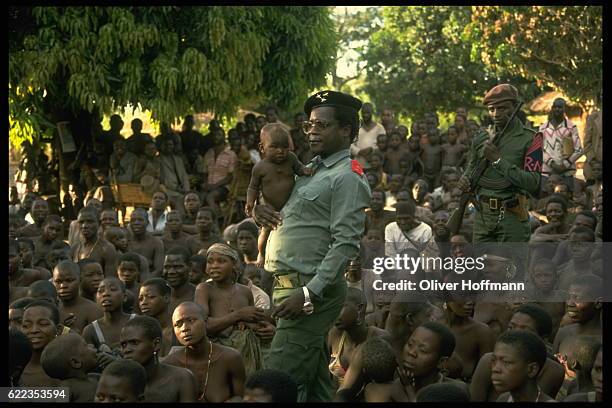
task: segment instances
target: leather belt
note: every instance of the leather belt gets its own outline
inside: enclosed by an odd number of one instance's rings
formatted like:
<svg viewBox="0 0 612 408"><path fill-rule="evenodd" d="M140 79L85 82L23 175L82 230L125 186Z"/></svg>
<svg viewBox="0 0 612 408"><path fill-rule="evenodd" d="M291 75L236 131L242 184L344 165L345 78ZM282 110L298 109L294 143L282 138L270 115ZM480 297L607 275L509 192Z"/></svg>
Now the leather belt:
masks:
<svg viewBox="0 0 612 408"><path fill-rule="evenodd" d="M480 202L488 206L489 210L499 210L503 207L508 209L509 208L513 208L520 204L517 198L512 198L504 199L496 197L486 196L480 196Z"/></svg>

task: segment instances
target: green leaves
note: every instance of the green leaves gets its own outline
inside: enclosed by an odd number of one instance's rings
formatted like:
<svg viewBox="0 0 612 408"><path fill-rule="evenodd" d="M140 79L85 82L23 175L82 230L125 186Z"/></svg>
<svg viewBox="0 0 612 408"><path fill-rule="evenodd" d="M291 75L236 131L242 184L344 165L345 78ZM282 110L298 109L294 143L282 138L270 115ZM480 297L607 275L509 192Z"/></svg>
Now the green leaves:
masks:
<svg viewBox="0 0 612 408"><path fill-rule="evenodd" d="M528 79L560 91L582 105L589 105L602 88L602 8L598 6L542 6L498 7L491 10L487 6L474 7L471 23L466 28L467 37L473 41L480 53L494 57L484 60L485 64L499 72L506 72L511 75L520 75Z"/></svg>
<svg viewBox="0 0 612 408"><path fill-rule="evenodd" d="M12 34L9 62L9 87L14 90L10 99L10 119L20 134L36 132L39 126L30 121L23 112L37 112L41 116L50 115L49 108L95 111L108 114L129 104L151 110L154 120L170 121L193 111L210 111L220 114L234 114L239 106L266 99L275 101L281 109L299 106L310 90L324 83L326 74L332 69L337 42L328 7L36 7L25 12L20 9L8 14L18 22L29 21L33 25L26 27L16 26ZM16 89L29 90L17 94Z"/></svg>

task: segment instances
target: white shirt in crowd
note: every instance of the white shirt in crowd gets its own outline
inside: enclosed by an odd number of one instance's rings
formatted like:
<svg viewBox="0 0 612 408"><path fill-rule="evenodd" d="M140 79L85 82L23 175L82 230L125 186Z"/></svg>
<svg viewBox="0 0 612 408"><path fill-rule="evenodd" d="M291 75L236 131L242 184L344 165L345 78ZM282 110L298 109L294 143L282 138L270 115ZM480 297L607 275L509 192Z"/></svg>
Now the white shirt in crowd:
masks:
<svg viewBox="0 0 612 408"><path fill-rule="evenodd" d="M400 229L396 222L388 224L385 228L385 257L390 258L394 258L398 255L402 256L406 253L410 253L416 250L418 254L427 257L435 257L439 256L439 249L435 240L432 229L428 224L421 222L414 228L405 233ZM425 272L431 272L426 267Z"/></svg>
<svg viewBox="0 0 612 408"><path fill-rule="evenodd" d="M371 130L367 130L360 126L358 138L355 142L351 144L350 149L351 156L356 158L362 167L367 168L369 167L366 160L362 157L356 154L361 150L369 147L376 148L376 142L378 134L386 134L385 128L381 124L377 123Z"/></svg>
<svg viewBox="0 0 612 408"><path fill-rule="evenodd" d="M152 210L148 210L148 224L146 229L148 233L149 232L156 234L163 234L165 229L166 224L166 220L167 210L157 219L157 224L153 225L153 217Z"/></svg>

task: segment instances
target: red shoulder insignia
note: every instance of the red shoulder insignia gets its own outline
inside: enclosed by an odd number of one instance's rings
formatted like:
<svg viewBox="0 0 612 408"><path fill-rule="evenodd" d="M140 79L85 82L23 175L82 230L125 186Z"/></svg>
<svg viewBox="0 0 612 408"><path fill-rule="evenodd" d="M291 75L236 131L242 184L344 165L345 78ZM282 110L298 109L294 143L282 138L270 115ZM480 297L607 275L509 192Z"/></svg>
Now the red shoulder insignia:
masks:
<svg viewBox="0 0 612 408"><path fill-rule="evenodd" d="M525 155L524 159L524 163L523 170L531 172L541 172L542 167L543 155L543 136L542 132L537 132L533 137L531 146L528 149Z"/></svg>
<svg viewBox="0 0 612 408"><path fill-rule="evenodd" d="M364 172L363 169L360 164L357 160L351 160L351 167L352 171L359 175L359 176L363 176Z"/></svg>

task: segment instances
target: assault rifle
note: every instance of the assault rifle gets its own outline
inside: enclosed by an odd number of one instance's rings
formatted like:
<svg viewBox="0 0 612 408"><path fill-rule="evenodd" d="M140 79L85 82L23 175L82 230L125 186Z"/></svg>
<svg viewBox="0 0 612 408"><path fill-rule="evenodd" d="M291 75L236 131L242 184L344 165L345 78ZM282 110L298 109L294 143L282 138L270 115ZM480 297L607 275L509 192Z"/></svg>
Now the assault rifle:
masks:
<svg viewBox="0 0 612 408"><path fill-rule="evenodd" d="M468 178L469 180L469 189L461 195L458 208L454 210L446 225L452 235L457 234L462 224L466 207L470 201L474 198L474 191L481 176L483 175L489 164L489 161L483 157L473 169ZM503 129L494 136L492 143L496 145L503 134L522 106L524 102L518 102L516 107ZM474 200L476 205L480 205Z"/></svg>

